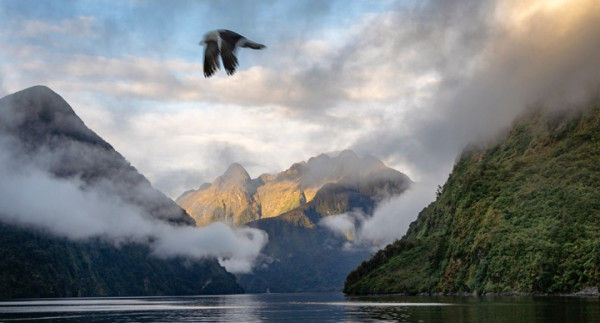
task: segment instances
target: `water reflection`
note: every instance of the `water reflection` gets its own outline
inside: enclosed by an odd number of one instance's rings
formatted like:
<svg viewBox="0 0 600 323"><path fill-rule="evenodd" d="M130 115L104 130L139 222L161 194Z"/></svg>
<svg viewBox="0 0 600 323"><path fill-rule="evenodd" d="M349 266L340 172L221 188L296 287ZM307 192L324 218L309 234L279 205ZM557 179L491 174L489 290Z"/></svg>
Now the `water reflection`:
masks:
<svg viewBox="0 0 600 323"><path fill-rule="evenodd" d="M409 297L385 296L383 297L373 297L373 300L384 302L399 302L416 301L423 302L427 301L445 304L453 306L437 306L433 307L411 306L397 308L387 307L382 308L376 307L365 307L354 313L361 316L368 312L367 317L379 320L389 320L403 322L508 322L524 323L535 322L600 322L600 298L552 297L420 297ZM360 298L365 302L370 298Z"/></svg>
<svg viewBox="0 0 600 323"><path fill-rule="evenodd" d="M340 293L319 294L261 294L217 296L169 297L45 299L2 301L0 305L0 321L43 320L57 322L77 322L81 321L106 322L162 321L219 322L270 322L293 321L328 322L371 322L384 321L407 322L600 322L600 300L595 298L545 297L540 298L528 297L410 297L395 296L375 297L345 297Z"/></svg>

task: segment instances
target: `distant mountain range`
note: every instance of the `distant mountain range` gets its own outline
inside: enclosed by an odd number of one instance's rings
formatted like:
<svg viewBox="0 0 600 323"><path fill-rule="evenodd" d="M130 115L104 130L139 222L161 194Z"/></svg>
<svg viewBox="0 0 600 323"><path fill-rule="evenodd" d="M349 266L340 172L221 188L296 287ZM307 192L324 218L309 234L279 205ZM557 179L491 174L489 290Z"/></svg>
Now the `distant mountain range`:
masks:
<svg viewBox="0 0 600 323"><path fill-rule="evenodd" d="M99 238L75 241L51 234L43 228L25 225L14 218L18 215L0 205L0 297L42 297L144 295L226 293L238 293L244 291L235 281L235 277L219 265L216 260L194 261L178 258L166 260L153 256L146 245L124 241L116 245ZM194 226L194 221L170 199L152 187L149 181L134 168L109 144L88 128L63 99L47 87L35 86L0 99L0 141L5 149L2 153L3 171L29 176L30 169L25 166L30 164L47 178L56 179L56 183L74 182L80 192L94 192L113 201L140 209L153 221L160 221L173 226ZM86 205L75 205L65 196L62 210L85 213ZM35 187L21 186L13 189L29 190ZM61 187L49 187L48 192ZM53 227L52 222L45 227Z"/></svg>
<svg viewBox="0 0 600 323"><path fill-rule="evenodd" d="M240 225L261 219L272 218L304 206L312 201L320 191L321 196L340 188L362 190L361 194L376 202L391 195L399 194L408 187L410 180L406 175L385 166L382 162L371 156L361 158L352 151L347 150L332 158L324 153L305 162L296 163L286 170L277 174L264 174L253 180L241 164L233 163L225 173L210 184L205 183L198 189L185 192L175 201L195 219L199 226L219 221ZM326 211L335 214L347 212L347 206L341 206L339 210L333 209ZM326 186L325 190L319 191Z"/></svg>
<svg viewBox="0 0 600 323"><path fill-rule="evenodd" d="M217 221L223 221L238 225L245 225L267 231L270 240L263 250L263 256L251 274L238 275L240 284L249 292L269 292L334 291L342 289L344 279L348 272L369 256L370 250L362 248L347 248L348 239L335 234L319 222L325 217L355 211L370 216L381 201L404 192L410 185L411 181L407 176L388 167L372 156L361 157L351 151L346 150L333 157L323 154L295 164L288 169L277 174L264 174L253 180L240 164L232 164L225 173L210 184L204 184L198 189L185 193L175 201L189 212L200 226Z"/></svg>
<svg viewBox="0 0 600 323"><path fill-rule="evenodd" d="M374 157L361 157L351 151L344 151L333 157L325 154L295 164L279 174L264 174L253 180L240 164L234 164L212 183L185 193L175 203L159 191L109 144L86 126L65 100L47 87L35 86L0 99L0 171L6 178L0 188L11 194L0 198L15 197L19 201L0 205L0 289L0 297L51 297L203 294L253 292L341 291L345 276L371 253L369 249L348 245L350 237L332 231L321 223L325 217L357 211L368 218L380 202L404 192L412 183L407 176L386 166ZM268 233L269 240L252 273L235 276L229 273L214 259L196 261L179 257L165 259L157 256L150 246L157 237L147 236L147 241L129 240L126 236L115 241L107 238L111 233L90 235L80 234L79 220L89 212L100 212L89 208L105 208L100 203L115 205L110 215L112 230L121 230L124 224L136 226L121 210L140 210L144 223L162 223L174 228L221 222L260 229ZM55 223L43 217L49 212L64 212L70 214L73 223ZM87 200L75 201L68 195L59 195L65 187L98 200L91 204ZM19 207L28 205L29 200L35 207L26 212L42 211L22 220ZM22 179L19 183L8 184L10 179ZM145 230L140 221L138 230ZM95 227L88 223L87 230Z"/></svg>
<svg viewBox="0 0 600 323"><path fill-rule="evenodd" d="M600 287L600 148L600 101L596 100L586 108L568 112L549 112L541 109L530 112L518 120L503 140L483 147L470 147L464 151L435 201L422 210L403 238L378 252L348 275L344 291L349 294L428 293L458 293L481 294L512 293L573 293L598 295Z"/></svg>

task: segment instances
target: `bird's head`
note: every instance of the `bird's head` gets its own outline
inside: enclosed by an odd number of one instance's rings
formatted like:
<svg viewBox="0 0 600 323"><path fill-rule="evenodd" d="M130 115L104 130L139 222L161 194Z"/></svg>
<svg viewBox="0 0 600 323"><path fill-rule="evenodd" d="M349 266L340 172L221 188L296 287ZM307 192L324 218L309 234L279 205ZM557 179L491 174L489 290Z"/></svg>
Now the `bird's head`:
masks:
<svg viewBox="0 0 600 323"><path fill-rule="evenodd" d="M219 36L217 31L212 31L207 33L203 36L203 38L199 44L200 46L204 45L208 42L212 42L211 41L219 43Z"/></svg>

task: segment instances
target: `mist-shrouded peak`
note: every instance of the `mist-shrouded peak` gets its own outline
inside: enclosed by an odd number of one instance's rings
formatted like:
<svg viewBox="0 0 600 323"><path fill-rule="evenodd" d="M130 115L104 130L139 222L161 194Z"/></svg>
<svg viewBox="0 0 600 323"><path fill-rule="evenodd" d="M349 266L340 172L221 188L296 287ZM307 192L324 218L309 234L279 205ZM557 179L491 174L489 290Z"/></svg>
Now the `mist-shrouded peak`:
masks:
<svg viewBox="0 0 600 323"><path fill-rule="evenodd" d="M221 184L245 184L251 180L250 176L246 170L241 164L237 163L232 163L228 168L225 173L216 180L216 183Z"/></svg>
<svg viewBox="0 0 600 323"><path fill-rule="evenodd" d="M88 128L76 114L69 104L59 95L46 86L34 86L7 96L0 100L0 120L1 126L0 131L6 131L19 138L26 148L35 149L43 145L55 146L59 143L51 138L61 137L101 146L108 149L113 149L110 145L94 132Z"/></svg>
<svg viewBox="0 0 600 323"><path fill-rule="evenodd" d="M24 160L39 169L61 179L81 181L84 188L88 190L99 191L106 195L143 209L147 216L179 224L193 224L192 219L180 208L161 192L153 188L148 180L142 175L121 155L109 144L85 125L72 108L61 96L45 86L34 86L0 99L0 134L11 153L11 160Z"/></svg>
<svg viewBox="0 0 600 323"><path fill-rule="evenodd" d="M301 162L295 163L288 169L278 175L282 178L286 178L291 180L296 179L303 175L305 172L307 167L307 163L303 161ZM260 178L273 180L276 176L276 175L267 174L263 174Z"/></svg>
<svg viewBox="0 0 600 323"><path fill-rule="evenodd" d="M296 163L271 182L267 182L257 192L267 192L267 187L272 186L271 192L280 194L272 198L266 195L259 195L257 199L264 205L264 201L281 200L282 188L287 187L289 191L295 190L302 193L302 203L295 204L291 194L287 207L292 208L271 217L264 217L246 225L268 232L269 240L263 251L267 260L256 266L255 275L241 276L239 281L249 292L262 292L266 290L281 292L290 292L333 289L343 284L343 277L353 268L366 258L372 248L380 245L378 238L365 234L364 227L373 228L372 221L377 221L374 214L379 205L401 195L412 185L410 179L399 171L386 167L383 163L372 156L360 156L349 149L336 154L322 154L309 160L305 163ZM280 282L274 277L287 276L294 283Z"/></svg>
<svg viewBox="0 0 600 323"><path fill-rule="evenodd" d="M338 156L340 159L345 160L355 160L359 159L359 157L354 151L350 150L343 150Z"/></svg>
<svg viewBox="0 0 600 323"><path fill-rule="evenodd" d="M327 154L321 154L308 160L295 163L288 169L276 174L264 174L256 179L251 179L245 169L238 163L232 164L223 175L217 178L209 187L185 192L175 201L181 206L194 218L199 226L218 221L224 221L239 225L252 221L277 216L310 202L325 185L332 184L339 184L345 187L372 187L368 190L378 191L380 187L389 187L387 180L408 186L411 181L406 175L387 167L379 160L372 156L361 157L351 150L345 150L333 157ZM328 194L330 191L320 193L321 197Z"/></svg>
<svg viewBox="0 0 600 323"><path fill-rule="evenodd" d="M322 154L314 158L309 159L305 169L305 173L302 179L302 185L307 187L329 182L345 181L366 179L370 176L375 175L374 172L389 169L380 160L370 155L362 157L351 150L344 150L334 157Z"/></svg>
<svg viewBox="0 0 600 323"><path fill-rule="evenodd" d="M569 111L549 111L536 107L516 119L511 128L495 141L467 147L459 157L445 184L436 194L436 200L419 212L416 220L409 225L405 236L380 251L347 277L345 292L351 294L404 293L415 294L422 291L430 293L468 293L481 295L497 293L582 294L590 293L598 295L598 244L600 175L598 164L600 155L600 97L590 103ZM433 258L414 255L437 255ZM523 273L542 272L533 276Z"/></svg>
<svg viewBox="0 0 600 323"><path fill-rule="evenodd" d="M221 264L231 271L249 271L255 258L266 241L266 237L257 230L235 230L223 225L217 225L202 229L196 228L194 220L180 207L158 190L108 143L87 127L65 100L47 87L37 86L0 98L0 196L0 222L41 229L46 233L77 240L96 238L117 244L132 242L148 245L150 252L160 257L182 257L194 260L202 258L218 258ZM227 176L240 179L250 178L240 165L231 169Z"/></svg>

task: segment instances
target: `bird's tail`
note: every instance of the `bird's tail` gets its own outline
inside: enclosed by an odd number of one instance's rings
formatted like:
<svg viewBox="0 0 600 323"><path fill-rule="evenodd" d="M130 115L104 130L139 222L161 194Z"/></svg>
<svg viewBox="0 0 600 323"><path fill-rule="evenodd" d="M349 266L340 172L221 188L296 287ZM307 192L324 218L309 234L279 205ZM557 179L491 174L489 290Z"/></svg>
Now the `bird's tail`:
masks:
<svg viewBox="0 0 600 323"><path fill-rule="evenodd" d="M266 46L265 45L250 41L250 40L245 39L245 40L241 42L240 47L250 48L253 49L257 50L266 48Z"/></svg>

